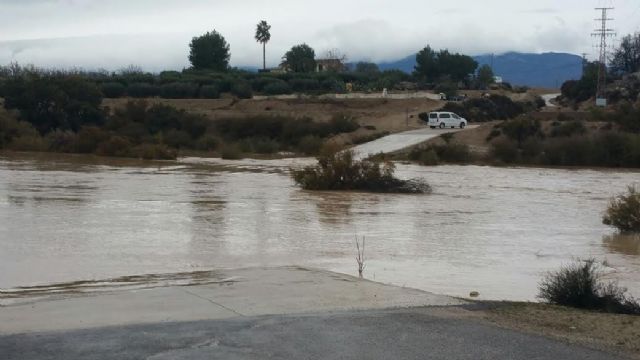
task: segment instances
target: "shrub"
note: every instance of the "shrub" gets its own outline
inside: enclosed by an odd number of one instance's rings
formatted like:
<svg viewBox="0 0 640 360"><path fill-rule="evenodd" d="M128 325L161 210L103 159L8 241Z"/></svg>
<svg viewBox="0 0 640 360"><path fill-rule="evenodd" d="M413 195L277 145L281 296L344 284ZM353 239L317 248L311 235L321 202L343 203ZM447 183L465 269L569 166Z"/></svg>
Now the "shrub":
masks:
<svg viewBox="0 0 640 360"><path fill-rule="evenodd" d="M313 155L318 153L324 144L324 140L319 137L312 135L307 135L302 137L298 143L297 147L298 151L299 151L307 155Z"/></svg>
<svg viewBox="0 0 640 360"><path fill-rule="evenodd" d="M105 141L110 137L109 133L97 127L84 127L78 132L76 148L77 152L82 153L94 153L96 150L99 144Z"/></svg>
<svg viewBox="0 0 640 360"><path fill-rule="evenodd" d="M238 146L234 144L225 144L225 145L222 150L221 155L222 159L231 160L238 160L243 158L242 153L242 152Z"/></svg>
<svg viewBox="0 0 640 360"><path fill-rule="evenodd" d="M332 134L349 133L355 131L360 127L356 120L351 116L343 114L338 114L333 116L329 123Z"/></svg>
<svg viewBox="0 0 640 360"><path fill-rule="evenodd" d="M505 163L509 164L517 162L520 158L519 150L516 143L511 140L507 139L497 139L491 144L491 148L490 152L493 157Z"/></svg>
<svg viewBox="0 0 640 360"><path fill-rule="evenodd" d="M105 83L101 85L101 90L103 94L106 98L118 98L123 97L126 93L126 87L122 84L118 82L108 82L110 83Z"/></svg>
<svg viewBox="0 0 640 360"><path fill-rule="evenodd" d="M494 94L486 98L478 98L470 99L462 103L447 103L440 111L454 112L470 121L481 122L496 120L505 120L512 119L524 113L525 109L522 104L514 102L509 97Z"/></svg>
<svg viewBox="0 0 640 360"><path fill-rule="evenodd" d="M320 84L317 79L295 78L291 80L290 79L289 84L294 92L311 92L320 90Z"/></svg>
<svg viewBox="0 0 640 360"><path fill-rule="evenodd" d="M468 145L464 144L452 143L447 143L444 145L437 145L433 146L433 149L437 155L439 160L449 163L467 163L471 161L471 154Z"/></svg>
<svg viewBox="0 0 640 360"><path fill-rule="evenodd" d="M138 157L147 160L171 160L176 159L177 155L175 151L162 144L142 144L133 148L131 151L132 156Z"/></svg>
<svg viewBox="0 0 640 360"><path fill-rule="evenodd" d="M49 149L48 145L44 139L38 134L32 135L25 135L14 138L11 142L9 148L13 150L20 151L45 151Z"/></svg>
<svg viewBox="0 0 640 360"><path fill-rule="evenodd" d="M430 186L421 180L400 180L394 177L395 166L391 163L372 160L355 161L353 151L322 153L318 158L318 165L310 166L298 170L294 169L291 171L292 177L296 183L306 190L327 191L344 191L357 190L373 192L402 193L427 193L431 191Z"/></svg>
<svg viewBox="0 0 640 360"><path fill-rule="evenodd" d="M620 195L612 199L606 211L606 213L603 219L604 224L616 227L616 228L622 232L640 232L640 194L635 187L628 187L628 193Z"/></svg>
<svg viewBox="0 0 640 360"><path fill-rule="evenodd" d="M216 99L220 98L220 92L217 86L213 85L205 85L200 88L199 95L199 97L205 99Z"/></svg>
<svg viewBox="0 0 640 360"><path fill-rule="evenodd" d="M160 94L162 98L173 99L186 99L197 98L199 89L198 85L189 83L169 83L161 86Z"/></svg>
<svg viewBox="0 0 640 360"><path fill-rule="evenodd" d="M144 98L155 97L160 94L160 90L158 86L147 83L132 83L127 88L127 96L135 98Z"/></svg>
<svg viewBox="0 0 640 360"><path fill-rule="evenodd" d="M246 153L271 154L277 152L280 148L280 144L276 141L272 139L263 137L254 137L250 138L247 138L240 142L241 150Z"/></svg>
<svg viewBox="0 0 640 360"><path fill-rule="evenodd" d="M550 136L553 137L569 137L575 135L582 135L586 133L587 129L582 121L571 121L567 122L560 123L556 125L551 129Z"/></svg>
<svg viewBox="0 0 640 360"><path fill-rule="evenodd" d="M77 134L70 131L55 130L46 135L45 140L48 145L49 150L56 152L71 153L76 152L77 148L77 144L78 138Z"/></svg>
<svg viewBox="0 0 640 360"><path fill-rule="evenodd" d="M237 82L232 86L231 91L232 95L236 96L237 98L244 99L251 99L253 96L252 89L250 84L246 82Z"/></svg>
<svg viewBox="0 0 640 360"><path fill-rule="evenodd" d="M207 134L204 135L198 139L195 146L197 150L206 151L212 151L216 150L219 146L220 145L220 141L215 136Z"/></svg>
<svg viewBox="0 0 640 360"><path fill-rule="evenodd" d="M270 95L270 96L290 94L292 91L291 87L286 82L282 81L275 81L277 82L272 82L265 86L262 90L265 95Z"/></svg>
<svg viewBox="0 0 640 360"><path fill-rule="evenodd" d="M518 145L521 146L525 140L531 137L543 137L541 129L541 125L539 121L534 119L526 118L519 118L521 119L511 120L504 123L501 125L502 133L511 139L517 141Z"/></svg>
<svg viewBox="0 0 640 360"><path fill-rule="evenodd" d="M425 151L421 152L418 159L417 159L422 165L429 166L434 166L438 165L440 161L437 152L432 149L428 149Z"/></svg>
<svg viewBox="0 0 640 360"><path fill-rule="evenodd" d="M540 283L538 297L552 304L577 308L595 310L600 310L614 313L633 314L640 315L640 305L631 297L626 295L626 289L620 287L615 283L602 283L602 272L595 260L591 259L586 261L579 260L572 264L563 267L558 271L549 273Z"/></svg>
<svg viewBox="0 0 640 360"><path fill-rule="evenodd" d="M163 133L163 139L166 144L170 146L175 148L188 147L191 143L191 138L190 134L183 130L170 129Z"/></svg>
<svg viewBox="0 0 640 360"><path fill-rule="evenodd" d="M105 141L99 144L96 150L96 154L104 156L123 157L129 157L132 155L131 148L132 145L129 140L123 137L119 136L113 136Z"/></svg>

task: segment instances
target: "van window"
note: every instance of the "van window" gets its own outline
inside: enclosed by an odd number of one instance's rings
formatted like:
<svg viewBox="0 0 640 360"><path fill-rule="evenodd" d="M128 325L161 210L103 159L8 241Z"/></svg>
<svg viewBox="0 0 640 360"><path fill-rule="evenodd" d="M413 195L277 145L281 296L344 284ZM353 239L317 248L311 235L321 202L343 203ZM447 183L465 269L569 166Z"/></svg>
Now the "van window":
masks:
<svg viewBox="0 0 640 360"><path fill-rule="evenodd" d="M460 119L460 117L458 115L454 114L452 115L454 119Z"/></svg>
<svg viewBox="0 0 640 360"><path fill-rule="evenodd" d="M430 119L437 119L438 117L437 113L430 113L429 116Z"/></svg>
<svg viewBox="0 0 640 360"><path fill-rule="evenodd" d="M451 117L450 114L442 114L441 113L440 118L445 119L449 119Z"/></svg>

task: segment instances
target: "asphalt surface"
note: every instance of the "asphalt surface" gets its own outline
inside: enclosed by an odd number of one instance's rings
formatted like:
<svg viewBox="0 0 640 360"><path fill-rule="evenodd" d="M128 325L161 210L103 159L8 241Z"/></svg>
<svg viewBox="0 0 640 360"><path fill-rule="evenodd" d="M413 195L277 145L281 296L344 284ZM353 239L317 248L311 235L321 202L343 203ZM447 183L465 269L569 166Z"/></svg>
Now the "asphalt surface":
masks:
<svg viewBox="0 0 640 360"><path fill-rule="evenodd" d="M155 359L351 359L524 359L528 360L543 359L587 360L594 359L617 359L615 356L539 337L502 329L471 319L448 318L432 314L430 308L414 308L416 309L359 311L310 315L283 316L239 317L232 319L101 328L60 332L34 333L0 337L0 359Z"/></svg>
<svg viewBox="0 0 640 360"><path fill-rule="evenodd" d="M390 153L401 150L422 143L446 133L452 133L464 131L465 129L439 129L424 128L416 130L408 131L390 135L352 148L357 158L360 159L365 158L371 155L375 155L381 153ZM477 128L477 125L472 125L467 127L465 130Z"/></svg>

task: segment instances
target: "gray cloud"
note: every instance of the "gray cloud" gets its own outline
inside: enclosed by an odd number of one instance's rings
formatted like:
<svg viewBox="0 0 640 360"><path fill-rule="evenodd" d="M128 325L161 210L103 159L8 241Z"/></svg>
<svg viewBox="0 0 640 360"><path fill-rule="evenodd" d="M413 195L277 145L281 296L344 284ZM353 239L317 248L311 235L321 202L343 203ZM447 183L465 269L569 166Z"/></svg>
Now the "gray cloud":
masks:
<svg viewBox="0 0 640 360"><path fill-rule="evenodd" d="M526 3L498 0L458 0L455 7L416 0L369 0L365 3L330 0L315 4L294 0L245 0L241 1L227 0L102 0L30 0L12 1L0 0L0 64L15 61L43 66L70 66L116 68L136 63L150 70L179 69L187 65L188 42L192 36L215 28L227 37L232 49L232 63L237 66L259 65L262 49L253 39L253 29L258 20L266 18L272 25L272 40L267 46L268 62L276 66L285 51L293 45L304 42L314 47L319 55L329 49L338 48L352 60L388 61L403 57L429 44L436 48L446 48L471 54L510 51L562 51L578 53L591 49L590 33L595 15L592 5L579 0L537 0L535 9ZM623 34L637 29L634 18L624 18L615 24L619 33ZM630 0L616 6L619 13L632 13L638 6Z"/></svg>

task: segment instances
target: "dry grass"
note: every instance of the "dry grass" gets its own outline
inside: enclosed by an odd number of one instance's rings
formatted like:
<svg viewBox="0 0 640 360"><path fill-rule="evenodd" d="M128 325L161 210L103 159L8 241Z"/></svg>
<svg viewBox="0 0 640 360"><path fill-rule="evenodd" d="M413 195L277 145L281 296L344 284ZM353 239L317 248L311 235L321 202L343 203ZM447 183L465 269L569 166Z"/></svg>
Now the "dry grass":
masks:
<svg viewBox="0 0 640 360"><path fill-rule="evenodd" d="M635 359L640 359L640 316L608 314L550 305L530 303L502 303L489 310L485 310L485 319L499 326L530 333L538 334L598 349L629 355Z"/></svg>

